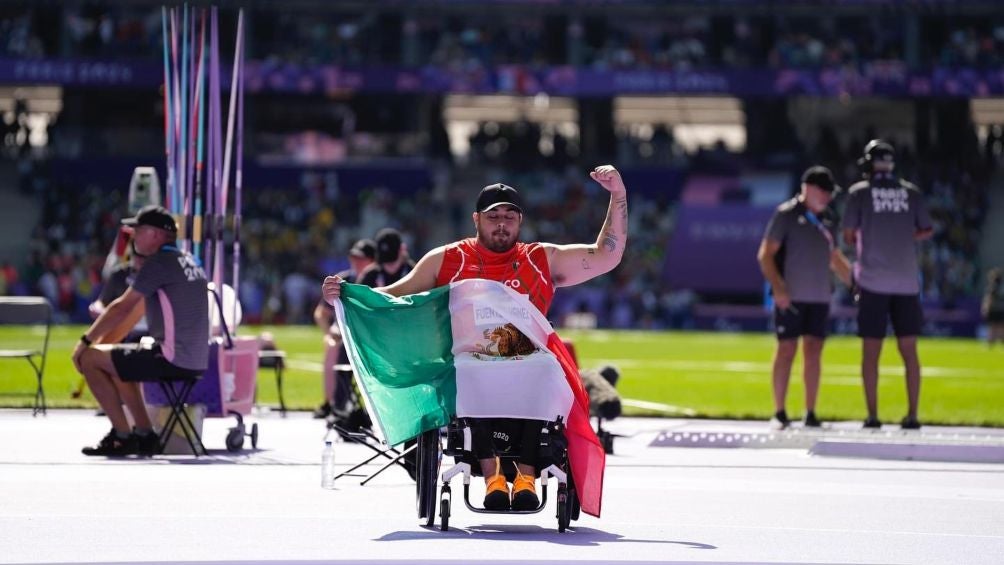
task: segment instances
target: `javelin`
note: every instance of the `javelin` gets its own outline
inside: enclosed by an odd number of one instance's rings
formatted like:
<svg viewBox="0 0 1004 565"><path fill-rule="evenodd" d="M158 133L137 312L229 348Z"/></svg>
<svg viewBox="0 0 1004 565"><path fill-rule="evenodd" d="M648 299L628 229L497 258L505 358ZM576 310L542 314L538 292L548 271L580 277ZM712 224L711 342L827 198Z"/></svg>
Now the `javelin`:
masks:
<svg viewBox="0 0 1004 565"><path fill-rule="evenodd" d="M209 114L207 128L207 188L205 201L206 207L204 218L206 222L205 230L206 238L206 260L204 265L208 278L213 279L214 256L215 249L213 243L216 239L215 222L214 214L217 206L216 196L219 184L219 171L220 161L218 149L219 141L219 90L218 11L217 7L213 6L210 12L209 91Z"/></svg>
<svg viewBox="0 0 1004 565"><path fill-rule="evenodd" d="M189 106L188 108L189 76L188 9L187 2L183 7L182 15L181 36L181 75L179 92L181 109L180 120L178 162L178 169L179 173L177 194L178 200L174 202L171 211L176 215L183 215L185 203L184 201L187 184L188 128Z"/></svg>
<svg viewBox="0 0 1004 565"><path fill-rule="evenodd" d="M244 25L242 9L239 13L234 63L230 85L230 98L228 108L227 130L223 163L223 177L221 185L221 192L218 196L220 205L217 211L217 218L220 222L216 232L221 235L216 244L217 254L215 258L216 266L214 273L214 281L219 289L222 280L223 240L222 231L228 197L231 152L233 147L234 125L236 106L236 95L239 67L240 53L243 48L243 33Z"/></svg>
<svg viewBox="0 0 1004 565"><path fill-rule="evenodd" d="M236 336L237 318L237 307L239 303L239 275L240 247L240 229L242 198L242 157L244 125L243 113L244 109L244 82L243 55L244 29L242 24L244 15L244 9L240 9L239 15L237 52L236 56L237 74L237 81L231 88L237 88L237 138L235 174L234 236L233 253L233 272L232 283L235 293L235 297L232 318L233 322L231 332Z"/></svg>
<svg viewBox="0 0 1004 565"><path fill-rule="evenodd" d="M203 79L205 72L205 31L207 23L205 9L201 13L201 20L199 60L198 83L197 91L198 97L197 135L195 181L194 214L192 230L193 248L193 256L201 263L202 219L202 188L203 166L204 122L205 86Z"/></svg>
<svg viewBox="0 0 1004 565"><path fill-rule="evenodd" d="M165 148L167 179L167 189L166 194L170 194L174 184L174 172L172 164L173 158L172 146L173 130L171 75L171 67L169 59L168 15L166 7L162 7L163 58L164 66L164 106Z"/></svg>

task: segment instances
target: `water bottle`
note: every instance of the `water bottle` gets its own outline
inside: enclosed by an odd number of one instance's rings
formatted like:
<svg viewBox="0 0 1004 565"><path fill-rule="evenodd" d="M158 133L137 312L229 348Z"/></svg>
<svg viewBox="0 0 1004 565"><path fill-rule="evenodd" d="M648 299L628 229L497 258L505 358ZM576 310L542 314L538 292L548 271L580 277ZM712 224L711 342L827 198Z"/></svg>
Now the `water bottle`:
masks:
<svg viewBox="0 0 1004 565"><path fill-rule="evenodd" d="M322 452L321 471L322 475L321 480L321 486L325 489L333 489L335 480L334 451L331 440L325 441L325 446Z"/></svg>

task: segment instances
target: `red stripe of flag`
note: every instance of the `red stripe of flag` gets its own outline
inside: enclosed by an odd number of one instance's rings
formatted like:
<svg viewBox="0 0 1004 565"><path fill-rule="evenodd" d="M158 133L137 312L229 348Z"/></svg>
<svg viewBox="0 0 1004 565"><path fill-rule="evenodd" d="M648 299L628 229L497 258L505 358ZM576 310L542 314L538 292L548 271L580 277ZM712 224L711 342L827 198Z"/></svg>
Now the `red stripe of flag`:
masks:
<svg viewBox="0 0 1004 565"><path fill-rule="evenodd" d="M598 518L601 510L603 479L605 468L605 451L591 426L589 414L589 397L579 376L579 372L574 359L556 333L552 333L548 336L547 347L557 358L565 374L566 380L574 396L574 402L566 424L566 435L568 442L569 460L576 490L579 498L582 511Z"/></svg>

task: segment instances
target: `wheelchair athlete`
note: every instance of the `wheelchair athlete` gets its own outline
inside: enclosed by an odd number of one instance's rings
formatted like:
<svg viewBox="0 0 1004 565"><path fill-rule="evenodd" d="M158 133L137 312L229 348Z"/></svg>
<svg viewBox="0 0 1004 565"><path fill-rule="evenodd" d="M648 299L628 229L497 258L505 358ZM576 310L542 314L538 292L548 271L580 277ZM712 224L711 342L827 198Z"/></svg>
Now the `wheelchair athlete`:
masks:
<svg viewBox="0 0 1004 565"><path fill-rule="evenodd" d="M479 194L472 217L477 236L439 247L426 254L409 274L396 283L376 289L395 296L411 295L464 279L486 279L500 282L527 296L531 303L546 317L556 287L573 286L608 272L620 264L627 242L627 202L626 189L618 171L612 165L602 165L590 172L590 177L610 193L606 219L594 243L585 244L521 243L519 237L524 208L520 194L512 187L499 183L484 187ZM538 421L511 421L499 430L483 421L474 420L476 452L487 490L484 506L488 509L533 509L539 505L534 483L539 465L535 456L543 423ZM507 434L514 438L517 431L522 435L518 468L511 494L491 440L494 433ZM322 284L322 296L329 304L340 298L342 280L339 276L328 276Z"/></svg>

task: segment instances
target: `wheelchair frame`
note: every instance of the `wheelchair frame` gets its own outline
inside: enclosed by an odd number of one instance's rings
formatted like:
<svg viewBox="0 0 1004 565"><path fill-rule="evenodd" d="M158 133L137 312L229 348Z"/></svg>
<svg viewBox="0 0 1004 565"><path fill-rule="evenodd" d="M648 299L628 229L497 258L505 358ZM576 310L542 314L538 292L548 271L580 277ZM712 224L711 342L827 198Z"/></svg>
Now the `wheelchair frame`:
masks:
<svg viewBox="0 0 1004 565"><path fill-rule="evenodd" d="M548 476L557 479L557 510L558 532L564 532L571 522L579 518L580 506L569 466L567 444L564 435L564 423L560 417L555 421L546 423L541 434L540 448L543 462L550 462L540 470L541 490L541 502L535 510L489 510L472 505L469 498L471 476L479 475L476 459L473 454L471 429L465 420L454 418L445 429L446 447L442 446L443 432L439 429L426 431L417 437L416 504L419 518L428 528L434 525L436 514L436 494L437 478L442 480L439 495L440 531L448 531L452 507L452 492L449 482L458 475L463 475L463 500L468 509L476 513L493 514L532 514L541 512L548 503ZM456 457L456 464L439 475L441 460L444 455ZM503 456L502 461L515 460L512 456Z"/></svg>

